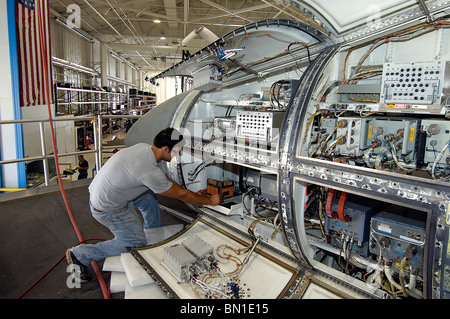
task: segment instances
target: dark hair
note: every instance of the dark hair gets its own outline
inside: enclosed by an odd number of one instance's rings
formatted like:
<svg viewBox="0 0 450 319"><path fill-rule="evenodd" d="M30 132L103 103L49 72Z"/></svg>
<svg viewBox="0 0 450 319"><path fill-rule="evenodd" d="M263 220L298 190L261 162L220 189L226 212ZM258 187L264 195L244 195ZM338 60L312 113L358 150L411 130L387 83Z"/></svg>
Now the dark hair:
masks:
<svg viewBox="0 0 450 319"><path fill-rule="evenodd" d="M182 141L183 141L183 136L180 132L173 128L169 127L159 132L155 137L153 141L153 145L158 148L163 148L161 147L167 146L171 152L174 146Z"/></svg>

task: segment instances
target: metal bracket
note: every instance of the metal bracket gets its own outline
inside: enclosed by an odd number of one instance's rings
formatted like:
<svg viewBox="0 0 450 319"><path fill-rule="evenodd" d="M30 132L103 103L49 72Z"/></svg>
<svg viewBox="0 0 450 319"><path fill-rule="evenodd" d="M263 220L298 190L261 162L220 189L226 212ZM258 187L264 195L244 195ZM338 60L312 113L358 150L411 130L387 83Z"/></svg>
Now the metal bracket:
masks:
<svg viewBox="0 0 450 319"><path fill-rule="evenodd" d="M415 0L418 2L419 6L422 11L426 16L427 18L427 22L431 22L435 19L433 17L430 13L427 6L424 2L424 0Z"/></svg>

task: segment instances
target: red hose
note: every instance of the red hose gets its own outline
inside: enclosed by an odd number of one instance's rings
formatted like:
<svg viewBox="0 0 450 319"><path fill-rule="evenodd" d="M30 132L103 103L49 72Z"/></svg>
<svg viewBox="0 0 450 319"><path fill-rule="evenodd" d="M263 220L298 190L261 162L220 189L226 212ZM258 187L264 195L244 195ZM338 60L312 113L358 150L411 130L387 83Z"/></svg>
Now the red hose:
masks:
<svg viewBox="0 0 450 319"><path fill-rule="evenodd" d="M59 162L57 154L56 142L51 112L50 99L49 85L48 80L48 67L47 62L48 54L45 46L43 40L43 30L42 19L39 8L41 4L40 1L36 1L36 12L38 16L38 26L40 42L41 60L43 67L44 72L45 92L49 118L52 139L52 143L55 163L58 181L60 189L66 208L69 218L76 233L78 238L79 242L83 242L83 238L74 217L67 199L60 173L59 168ZM95 261L92 261L91 264L96 274L102 290L105 299L110 299L110 297L107 286Z"/></svg>

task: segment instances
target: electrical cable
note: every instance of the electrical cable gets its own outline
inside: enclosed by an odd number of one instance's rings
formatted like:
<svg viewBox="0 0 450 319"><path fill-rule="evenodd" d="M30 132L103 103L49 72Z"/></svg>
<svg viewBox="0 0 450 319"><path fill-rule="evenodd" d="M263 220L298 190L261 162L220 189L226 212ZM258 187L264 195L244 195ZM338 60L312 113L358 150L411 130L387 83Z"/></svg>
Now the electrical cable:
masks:
<svg viewBox="0 0 450 319"><path fill-rule="evenodd" d="M344 215L344 212L347 195L347 192L341 192L341 193L338 204L338 218L343 221L345 222L349 222L350 220L350 218Z"/></svg>
<svg viewBox="0 0 450 319"><path fill-rule="evenodd" d="M450 23L446 21L437 20L437 21L423 23L400 31L395 32L391 34L381 37L374 41L372 45L368 50L360 59L355 67L352 72L352 76L362 71L361 69L362 65L369 55L378 47L384 44L391 42L405 42L423 35L424 34L443 28L448 28ZM344 62L344 82L347 66L348 57L355 48L351 48L348 52ZM419 32L421 28L423 31Z"/></svg>
<svg viewBox="0 0 450 319"><path fill-rule="evenodd" d="M335 189L329 189L327 196L326 203L326 207L325 205L326 211L326 215L331 218L335 218L335 214L333 212L332 206L334 198L335 193Z"/></svg>
<svg viewBox="0 0 450 319"><path fill-rule="evenodd" d="M83 238L74 217L67 199L59 169L59 163L54 129L53 125L53 121L51 113L50 98L48 76L49 78L47 61L48 53L44 45L44 41L43 37L44 33L43 27L43 23L39 8L41 4L38 0L36 3L36 10L38 17L38 26L40 46L41 58L44 74L44 79L45 95L49 118L49 124L51 132L53 152L59 187L65 204L68 215L80 243L83 242ZM91 264L96 274L105 299L110 299L107 287L96 262L94 260Z"/></svg>
<svg viewBox="0 0 450 319"><path fill-rule="evenodd" d="M38 279L23 292L21 293L17 299L21 299L24 296L42 280L58 265L61 261L65 259L65 253L51 268ZM83 242L78 243L77 245L90 241L96 240L97 241L104 241L108 239L95 238L91 238L93 239L88 239L83 241Z"/></svg>
<svg viewBox="0 0 450 319"><path fill-rule="evenodd" d="M325 140L322 146L321 150L321 154L325 154L325 148L328 142L337 130L338 129L345 126L345 122L341 120L339 120L337 125L331 132Z"/></svg>
<svg viewBox="0 0 450 319"><path fill-rule="evenodd" d="M405 285L404 280L405 282L404 273L404 268L405 268L407 264L407 260L406 257L403 257L401 262L400 264L399 275L399 279L401 287L401 291L402 291L404 297L408 297L410 293L406 288Z"/></svg>
<svg viewBox="0 0 450 319"><path fill-rule="evenodd" d="M37 280L29 287L22 293L19 295L17 299L20 299L26 294L33 288L43 279L58 265L61 261L65 259L65 253L48 271Z"/></svg>
<svg viewBox="0 0 450 319"><path fill-rule="evenodd" d="M435 179L436 179L435 174L435 170L436 166L441 159L447 149L450 145L450 139L446 144L443 149L436 158L434 162L433 163L431 172L432 174L432 178Z"/></svg>
<svg viewBox="0 0 450 319"><path fill-rule="evenodd" d="M300 45L306 48L307 52L308 59L309 63L311 63L311 59L310 52L308 45L304 42L293 42L288 45L287 51L290 52L290 47L293 45Z"/></svg>

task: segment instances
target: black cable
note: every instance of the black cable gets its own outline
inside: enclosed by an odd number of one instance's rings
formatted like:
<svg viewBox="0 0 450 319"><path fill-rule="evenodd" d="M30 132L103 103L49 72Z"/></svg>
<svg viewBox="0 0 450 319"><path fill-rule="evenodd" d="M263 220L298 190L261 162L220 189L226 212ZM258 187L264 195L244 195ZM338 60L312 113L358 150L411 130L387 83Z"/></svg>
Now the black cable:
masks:
<svg viewBox="0 0 450 319"><path fill-rule="evenodd" d="M309 63L311 63L311 59L309 47L306 43L298 42L293 42L289 44L287 50L289 53L291 45L301 45L305 47L307 51L308 59Z"/></svg>

